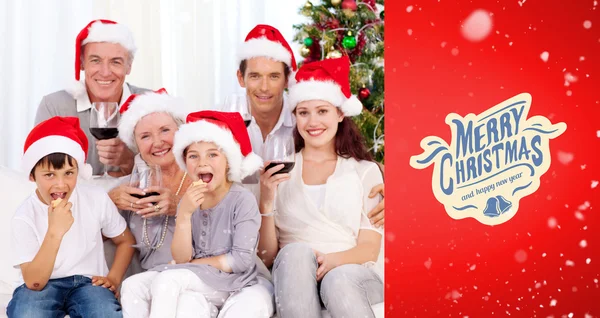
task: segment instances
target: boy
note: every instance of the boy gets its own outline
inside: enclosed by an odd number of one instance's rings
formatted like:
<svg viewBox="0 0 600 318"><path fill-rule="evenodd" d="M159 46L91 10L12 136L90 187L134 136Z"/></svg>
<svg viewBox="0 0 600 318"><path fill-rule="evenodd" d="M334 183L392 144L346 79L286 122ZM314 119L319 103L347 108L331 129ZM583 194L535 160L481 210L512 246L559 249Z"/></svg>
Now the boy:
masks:
<svg viewBox="0 0 600 318"><path fill-rule="evenodd" d="M7 317L62 317L67 314L73 317L122 317L121 308L115 294L133 255L135 241L125 222L108 196L102 189L84 185L77 186L77 175L90 175L89 166L84 164L87 156L88 141L79 124L79 119L74 117L53 117L35 126L26 139L22 164L23 171L29 172L29 179L37 184L37 190L20 205L12 220L11 233L15 259L13 265L21 270L21 284L15 291L7 309ZM109 272L104 258L103 235L113 240L117 247L113 266Z"/></svg>

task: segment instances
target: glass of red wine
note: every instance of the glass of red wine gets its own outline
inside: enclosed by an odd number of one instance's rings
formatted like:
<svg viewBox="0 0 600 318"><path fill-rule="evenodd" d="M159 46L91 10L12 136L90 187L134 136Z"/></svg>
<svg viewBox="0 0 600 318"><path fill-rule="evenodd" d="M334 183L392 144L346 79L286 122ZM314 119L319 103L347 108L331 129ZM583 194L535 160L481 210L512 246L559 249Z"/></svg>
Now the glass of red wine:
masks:
<svg viewBox="0 0 600 318"><path fill-rule="evenodd" d="M247 99L247 95L232 95L227 97L225 101L224 108L223 110L229 112L238 112L242 117L247 128L250 124L252 119L250 105Z"/></svg>
<svg viewBox="0 0 600 318"><path fill-rule="evenodd" d="M289 173L295 167L295 150L293 136L290 134L271 134L266 138L263 150L263 160L271 162L264 168L267 170L275 166L282 164L285 166L281 169L273 174Z"/></svg>
<svg viewBox="0 0 600 318"><path fill-rule="evenodd" d="M156 165L136 164L133 169L131 175L130 174L129 186L142 190L147 189L151 187L162 187L162 175L160 166ZM140 199L152 196L157 196L160 194L155 191L153 192L148 192L144 195L133 194L131 195L139 199Z"/></svg>
<svg viewBox="0 0 600 318"><path fill-rule="evenodd" d="M119 107L117 102L93 102L90 117L90 132L97 140L104 140L118 137L118 125L120 118ZM104 174L102 178L108 178L108 168L105 164L104 169Z"/></svg>

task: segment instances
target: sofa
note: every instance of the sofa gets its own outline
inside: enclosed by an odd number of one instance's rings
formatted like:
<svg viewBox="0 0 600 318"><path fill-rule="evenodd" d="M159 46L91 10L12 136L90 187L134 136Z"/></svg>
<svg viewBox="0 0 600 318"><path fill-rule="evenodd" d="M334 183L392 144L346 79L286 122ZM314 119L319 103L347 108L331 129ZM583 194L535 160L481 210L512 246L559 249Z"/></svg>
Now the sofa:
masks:
<svg viewBox="0 0 600 318"><path fill-rule="evenodd" d="M6 307L10 300L17 281L19 276L19 272L11 266L11 254L10 221L14 213L23 200L35 190L35 184L26 180L26 177L17 172L5 167L0 166L0 200L2 207L0 214L0 256L0 293L0 317L6 317ZM110 241L106 241L105 246L107 254L107 262L112 264L112 251L114 251L114 245ZM384 304L380 303L372 306L377 317L384 317ZM139 261L134 260L127 274L130 275L140 271ZM109 184L105 183L98 183L96 184L105 188L110 188L114 183ZM329 317L327 311L323 310L323 317Z"/></svg>

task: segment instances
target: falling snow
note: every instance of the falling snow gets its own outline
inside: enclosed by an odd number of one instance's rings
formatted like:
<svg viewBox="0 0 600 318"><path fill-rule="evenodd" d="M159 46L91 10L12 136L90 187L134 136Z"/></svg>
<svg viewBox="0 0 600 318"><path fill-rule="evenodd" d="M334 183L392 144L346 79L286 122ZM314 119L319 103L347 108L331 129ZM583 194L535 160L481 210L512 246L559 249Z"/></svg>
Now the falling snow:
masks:
<svg viewBox="0 0 600 318"><path fill-rule="evenodd" d="M460 53L459 52L458 48L454 48L451 50L451 54L454 56L456 56Z"/></svg>
<svg viewBox="0 0 600 318"><path fill-rule="evenodd" d="M557 300L556 299L552 299L550 302L550 306L553 307L555 307L557 303Z"/></svg>
<svg viewBox="0 0 600 318"><path fill-rule="evenodd" d="M592 180L591 183L591 188L593 189L597 187L599 183L600 182L596 180Z"/></svg>
<svg viewBox="0 0 600 318"><path fill-rule="evenodd" d="M587 241L585 240L581 240L579 244L580 247L583 248L587 247Z"/></svg>
<svg viewBox="0 0 600 318"><path fill-rule="evenodd" d="M519 263L524 263L527 259L527 252L523 250L518 250L517 252L516 250L515 257L514 255L516 261Z"/></svg>
<svg viewBox="0 0 600 318"><path fill-rule="evenodd" d="M590 29L592 26L592 22L589 20L587 20L583 22L583 27L586 29Z"/></svg>
<svg viewBox="0 0 600 318"><path fill-rule="evenodd" d="M572 260L566 260L565 265L568 266L572 267L576 265L575 264Z"/></svg>
<svg viewBox="0 0 600 318"><path fill-rule="evenodd" d="M424 262L424 266L428 269L430 269L432 264L432 262L431 258L427 258L429 259Z"/></svg>
<svg viewBox="0 0 600 318"><path fill-rule="evenodd" d="M564 75L564 86L568 87L572 83L577 82L578 78L571 73L570 72L566 72Z"/></svg>
<svg viewBox="0 0 600 318"><path fill-rule="evenodd" d="M551 216L548 220L548 227L552 229L553 229L557 226L557 222L556 218L552 217Z"/></svg>
<svg viewBox="0 0 600 318"><path fill-rule="evenodd" d="M413 7L414 6L410 5L406 8L406 12L410 13L413 9Z"/></svg>
<svg viewBox="0 0 600 318"><path fill-rule="evenodd" d="M586 264L590 265L589 264L591 263L591 259L589 258L586 259Z"/></svg>
<svg viewBox="0 0 600 318"><path fill-rule="evenodd" d="M581 212L577 211L575 212L575 216L578 220L583 221L585 218L583 214Z"/></svg>
<svg viewBox="0 0 600 318"><path fill-rule="evenodd" d="M562 151L558 151L558 154L557 154L559 162L560 162L564 165L568 165L574 158L574 154Z"/></svg>
<svg viewBox="0 0 600 318"><path fill-rule="evenodd" d="M545 62L547 62L549 57L549 52L545 51L540 54L540 58Z"/></svg>
<svg viewBox="0 0 600 318"><path fill-rule="evenodd" d="M474 11L466 18L462 27L462 35L468 40L474 42L478 42L484 39L491 33L493 25L490 13L482 9L479 9Z"/></svg>

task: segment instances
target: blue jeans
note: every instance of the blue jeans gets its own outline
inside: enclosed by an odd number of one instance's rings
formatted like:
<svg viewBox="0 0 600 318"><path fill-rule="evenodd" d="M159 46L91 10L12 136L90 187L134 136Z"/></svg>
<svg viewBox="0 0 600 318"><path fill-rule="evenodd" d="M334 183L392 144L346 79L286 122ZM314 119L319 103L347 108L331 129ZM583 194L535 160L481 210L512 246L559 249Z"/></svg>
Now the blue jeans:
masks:
<svg viewBox="0 0 600 318"><path fill-rule="evenodd" d="M277 310L279 318L312 318L321 317L321 301L332 317L360 317L375 318L371 305L383 302L383 283L375 272L361 265L353 264L347 264L334 268L326 274L319 283L316 279L316 272L319 265L316 260L313 250L305 243L291 243L282 248L277 255L273 268L273 277Z"/></svg>
<svg viewBox="0 0 600 318"><path fill-rule="evenodd" d="M53 317L61 318L68 314L72 318L80 318L78 317L92 318L96 317L101 318L123 317L121 307L114 294L109 290L100 286L92 286L90 278L83 276L77 275L73 276L49 280L46 286L40 291L32 291L23 284L14 291L13 296L7 308L7 314L9 318L39 318L55 318Z"/></svg>

